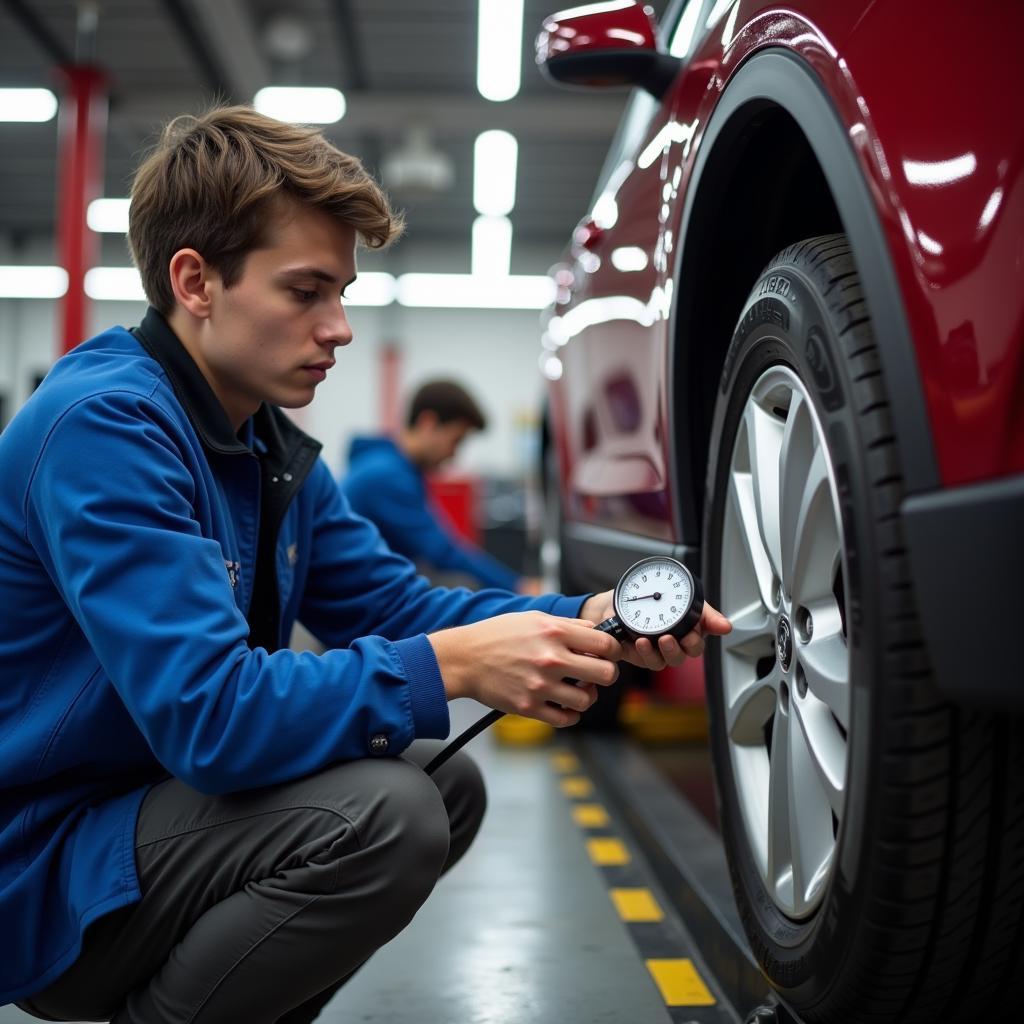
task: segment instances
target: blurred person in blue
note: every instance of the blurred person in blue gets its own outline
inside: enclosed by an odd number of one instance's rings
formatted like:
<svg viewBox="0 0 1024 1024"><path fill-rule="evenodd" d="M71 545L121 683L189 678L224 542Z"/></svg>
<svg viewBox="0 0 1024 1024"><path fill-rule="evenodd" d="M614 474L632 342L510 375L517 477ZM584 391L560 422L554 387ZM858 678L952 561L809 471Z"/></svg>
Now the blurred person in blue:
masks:
<svg viewBox="0 0 1024 1024"><path fill-rule="evenodd" d="M173 121L133 182L129 240L151 306L137 328L111 327L61 358L0 436L0 998L46 1020L111 1020L116 1024L301 1024L312 1021L348 976L407 924L443 874L466 852L485 810L484 784L471 759L459 753L432 776L422 770L449 731L448 701L463 695L561 727L575 724L626 658L652 666L680 663L729 623L711 611L685 640L622 646L592 626L611 613L610 595L528 597L432 587L349 506L312 440L281 411L307 405L351 336L343 296L356 277L356 242L380 248L397 235L401 222L361 164L312 131L232 106ZM298 620L328 648L320 655L288 649L287 638Z"/></svg>
<svg viewBox="0 0 1024 1024"><path fill-rule="evenodd" d="M452 527L439 516L429 496L425 477L453 459L464 440L473 432L486 429L486 420L476 401L465 388L451 380L430 380L419 387L409 403L404 428L395 436L356 436L350 444L347 473L341 478L341 487L353 510L374 522L390 548L413 562L434 581L459 581L475 587L496 587L526 594L541 593L540 580L519 574L477 546L456 536Z"/></svg>

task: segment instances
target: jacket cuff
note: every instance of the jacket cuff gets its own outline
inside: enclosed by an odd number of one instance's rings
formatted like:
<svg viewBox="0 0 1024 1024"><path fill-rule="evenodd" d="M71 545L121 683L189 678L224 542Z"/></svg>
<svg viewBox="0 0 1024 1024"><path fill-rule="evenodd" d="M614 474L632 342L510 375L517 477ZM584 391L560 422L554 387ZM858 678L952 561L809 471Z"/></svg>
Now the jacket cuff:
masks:
<svg viewBox="0 0 1024 1024"><path fill-rule="evenodd" d="M581 618L582 607L593 594L587 594L582 596L558 596L554 598L549 609L550 614L571 618Z"/></svg>
<svg viewBox="0 0 1024 1024"><path fill-rule="evenodd" d="M408 684L413 722L413 730L415 738L446 738L450 730L450 724L446 694L439 668L433 649L425 633L395 642L393 645L401 660Z"/></svg>

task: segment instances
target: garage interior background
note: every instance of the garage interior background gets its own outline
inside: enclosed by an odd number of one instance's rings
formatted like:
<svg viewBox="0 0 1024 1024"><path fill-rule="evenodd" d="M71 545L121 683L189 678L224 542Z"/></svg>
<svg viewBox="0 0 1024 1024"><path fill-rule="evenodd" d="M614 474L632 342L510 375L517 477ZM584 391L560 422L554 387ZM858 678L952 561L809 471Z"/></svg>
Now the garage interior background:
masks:
<svg viewBox="0 0 1024 1024"><path fill-rule="evenodd" d="M479 396L490 418L489 430L467 442L457 465L490 485L519 486L534 470L537 422L543 397L538 318L546 293L544 276L559 257L591 195L626 93L571 93L551 85L535 70L533 41L555 0L322 0L113 0L77 4L68 0L0 0L0 87L46 87L62 95L62 66L90 62L106 75L109 103L101 198L125 198L133 170L163 122L176 114L201 110L215 98L248 103L267 86L320 86L342 90L347 111L339 121L321 126L332 143L361 157L407 215L407 235L386 254L361 253L362 288L348 306L355 337L310 407L296 414L302 426L324 443L327 463L338 471L350 436L379 430L389 411L381 382L394 367L401 397L430 375L452 374ZM62 182L57 115L40 123L0 122L0 427L13 415L60 352L61 335L58 215ZM96 238L96 267L121 269L122 274L92 275L85 337L111 324L136 324L144 311L121 226ZM514 201L495 241L472 243L479 205L496 202L474 194L474 178L497 179L515 173ZM511 134L518 151L490 171L474 159L478 136L496 128ZM435 279L416 295L416 273L467 275L473 270L478 279ZM501 297L511 288L528 294L514 300ZM10 268L43 267L28 277ZM660 16L668 0L651 4Z"/></svg>

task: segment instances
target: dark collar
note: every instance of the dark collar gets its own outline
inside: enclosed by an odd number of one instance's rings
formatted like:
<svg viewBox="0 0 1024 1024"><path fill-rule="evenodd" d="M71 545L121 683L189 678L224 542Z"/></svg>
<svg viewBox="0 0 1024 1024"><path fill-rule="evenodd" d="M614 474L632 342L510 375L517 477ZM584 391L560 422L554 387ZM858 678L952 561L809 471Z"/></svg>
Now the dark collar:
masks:
<svg viewBox="0 0 1024 1024"><path fill-rule="evenodd" d="M252 454L252 450L238 438L224 409L196 364L161 313L150 306L139 326L131 331L150 356L160 364L204 446L211 451L223 454ZM302 431L280 410L264 403L253 418L256 436L262 441L274 465L285 467L296 457L300 448L311 448L314 457L322 446Z"/></svg>
<svg viewBox="0 0 1024 1024"><path fill-rule="evenodd" d="M227 454L250 452L249 448L239 440L224 409L196 364L161 313L153 307L149 307L140 325L132 332L147 353L161 365L186 413L205 447L215 452Z"/></svg>

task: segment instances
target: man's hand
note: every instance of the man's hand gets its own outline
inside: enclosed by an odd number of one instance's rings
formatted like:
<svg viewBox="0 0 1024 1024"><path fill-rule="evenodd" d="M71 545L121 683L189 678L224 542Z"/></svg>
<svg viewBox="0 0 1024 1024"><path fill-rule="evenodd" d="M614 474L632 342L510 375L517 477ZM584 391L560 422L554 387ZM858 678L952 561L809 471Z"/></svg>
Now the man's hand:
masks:
<svg viewBox="0 0 1024 1024"><path fill-rule="evenodd" d="M704 653L706 635L725 635L731 631L732 625L727 617L705 602L701 619L695 628L682 639L681 643L671 636L658 637L657 647L649 638L639 637L636 642L623 644L624 660L642 668L657 671L669 665L677 666L683 663L684 657L699 657ZM586 601L580 613L581 618L597 624L615 614L612 597L613 590L592 596Z"/></svg>
<svg viewBox="0 0 1024 1024"><path fill-rule="evenodd" d="M428 635L438 662L448 698L470 696L492 708L540 720L557 727L572 726L597 698L596 686L612 685L618 675L617 661L624 657L624 648L613 637L593 629L592 623L581 619L567 619L536 611L504 615ZM579 686L565 681L566 677L579 680Z"/></svg>

